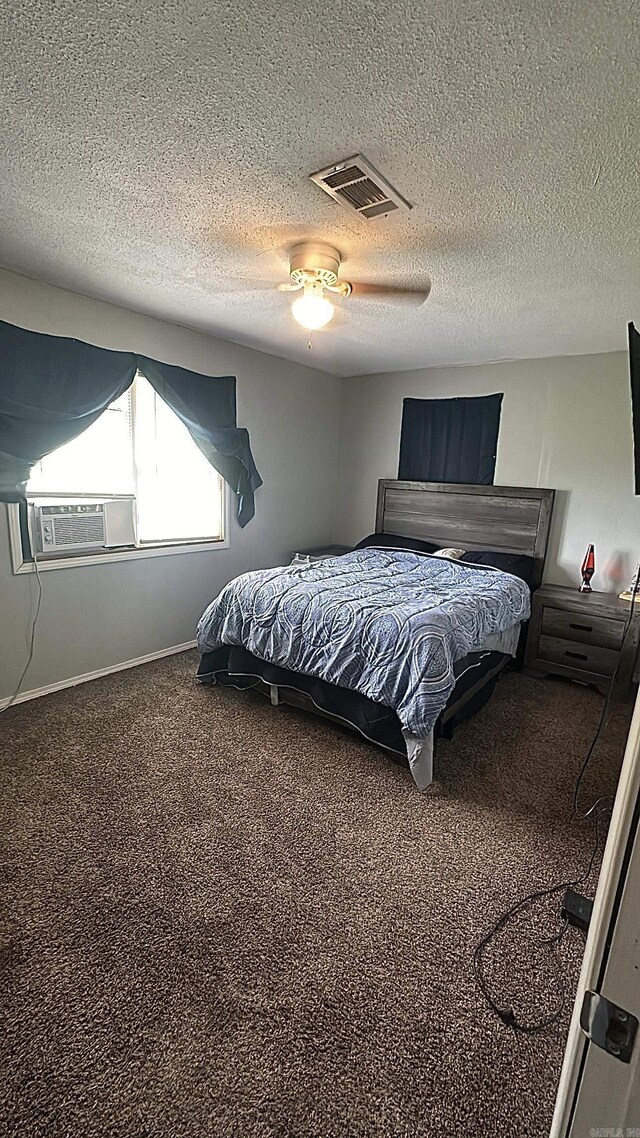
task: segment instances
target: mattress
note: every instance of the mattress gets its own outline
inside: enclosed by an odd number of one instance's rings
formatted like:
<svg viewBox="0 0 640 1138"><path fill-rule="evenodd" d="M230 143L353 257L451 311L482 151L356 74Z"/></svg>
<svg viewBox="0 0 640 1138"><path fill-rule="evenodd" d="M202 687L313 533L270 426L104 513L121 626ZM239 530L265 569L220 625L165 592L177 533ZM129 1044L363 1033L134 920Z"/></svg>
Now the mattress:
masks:
<svg viewBox="0 0 640 1138"><path fill-rule="evenodd" d="M530 594L527 585L514 575L415 552L368 548L322 562L247 573L229 583L205 611L198 626L198 645L203 654L224 646L243 647L254 656L276 666L322 680L357 693L396 711L404 732L421 739L427 739L455 687L455 663L475 651L494 650L513 653L519 624L529 616ZM513 637L506 648L505 638Z"/></svg>

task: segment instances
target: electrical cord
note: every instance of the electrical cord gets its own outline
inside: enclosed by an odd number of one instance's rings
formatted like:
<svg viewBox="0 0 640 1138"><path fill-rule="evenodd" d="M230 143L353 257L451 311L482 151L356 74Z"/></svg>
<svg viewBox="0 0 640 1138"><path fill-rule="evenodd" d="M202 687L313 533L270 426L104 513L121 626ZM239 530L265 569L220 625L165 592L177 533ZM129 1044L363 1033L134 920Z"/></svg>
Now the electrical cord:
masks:
<svg viewBox="0 0 640 1138"><path fill-rule="evenodd" d="M484 953L508 923L537 901L585 883L591 874L601 844L600 821L606 814L610 814L613 800L610 796L601 796L583 814L579 810L579 800L580 790L588 767L599 741L607 717L622 656L622 652L633 620L635 599L640 587L640 563L637 568L631 592L630 611L624 627L620 654L617 666L610 682L596 729L574 784L570 822L595 817L595 843L585 873L577 881L563 882L533 891L517 901L507 910L502 913L489 931L475 947L473 957L473 967L475 979L489 1007L506 1025L524 1034L533 1034L546 1030L559 1021L566 1003L566 993L562 983L560 1001L556 1010L535 1023L524 1023L517 1018L512 1008L503 1008L492 996L482 968ZM538 940L539 945L554 949L560 944L570 924L566 918L562 930L549 938ZM561 970L560 962L554 952L555 959Z"/></svg>
<svg viewBox="0 0 640 1138"><path fill-rule="evenodd" d="M475 979L489 1007L504 1024L523 1034L531 1035L546 1030L558 1022L562 1015L566 1004L566 993L562 982L560 986L560 1001L558 1007L551 1013L534 1023L526 1023L518 1019L512 1007L503 1007L491 994L483 969L483 959L485 951L512 919L520 914L537 901L583 884L589 879L601 845L600 820L606 809L596 815L596 840L586 869L580 877L572 881L561 882L548 887L533 891L520 899L500 916L490 930L475 947L473 957L473 967ZM538 944L552 948L557 947L570 925L566 920L560 933L550 938L538 940ZM560 963L554 953L557 965L561 969Z"/></svg>
<svg viewBox="0 0 640 1138"><path fill-rule="evenodd" d="M635 599L640 587L640 564L639 562L631 591L630 611L624 627L620 654L617 667L611 679L607 692L596 731L586 754L575 783L573 797L571 818L587 818L593 813L599 804L611 800L606 797L597 800L585 813L581 814L578 809L580 788L593 754L599 741L601 732L607 717L621 660L625 642L630 629L634 614Z"/></svg>
<svg viewBox="0 0 640 1138"><path fill-rule="evenodd" d="M35 544L32 536L31 527L29 524L29 540L38 589L38 594L35 612L31 627L29 651L27 660L14 691L8 702L1 710L4 712L8 711L15 703L20 693L25 678L32 662L34 656L36 628L41 606L43 591L41 577L36 552Z"/></svg>

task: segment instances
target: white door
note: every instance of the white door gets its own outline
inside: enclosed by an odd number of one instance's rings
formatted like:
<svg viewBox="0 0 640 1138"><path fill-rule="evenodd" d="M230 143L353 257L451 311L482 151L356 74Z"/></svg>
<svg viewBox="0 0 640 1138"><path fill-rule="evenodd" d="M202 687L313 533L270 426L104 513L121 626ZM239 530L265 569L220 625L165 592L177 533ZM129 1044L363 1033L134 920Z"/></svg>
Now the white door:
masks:
<svg viewBox="0 0 640 1138"><path fill-rule="evenodd" d="M640 1138L640 1027L633 1037L640 1015L640 800L640 697L639 693L631 725L603 861L565 1055L550 1138ZM589 1033L600 1043L592 1042Z"/></svg>

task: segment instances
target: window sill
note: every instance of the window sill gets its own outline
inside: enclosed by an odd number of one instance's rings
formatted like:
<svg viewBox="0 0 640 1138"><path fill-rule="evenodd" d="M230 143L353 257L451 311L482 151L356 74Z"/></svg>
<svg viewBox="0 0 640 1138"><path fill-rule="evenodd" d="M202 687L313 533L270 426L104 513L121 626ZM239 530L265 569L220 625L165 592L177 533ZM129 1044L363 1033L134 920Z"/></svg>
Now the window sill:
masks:
<svg viewBox="0 0 640 1138"><path fill-rule="evenodd" d="M229 540L227 536L219 539L211 539L157 543L150 543L143 546L118 548L113 550L96 551L74 556L40 559L37 565L38 572L72 568L154 557L229 549ZM9 537L14 575L36 572L34 561L23 559L18 506L8 503L7 510L9 529ZM227 518L226 532L229 529Z"/></svg>

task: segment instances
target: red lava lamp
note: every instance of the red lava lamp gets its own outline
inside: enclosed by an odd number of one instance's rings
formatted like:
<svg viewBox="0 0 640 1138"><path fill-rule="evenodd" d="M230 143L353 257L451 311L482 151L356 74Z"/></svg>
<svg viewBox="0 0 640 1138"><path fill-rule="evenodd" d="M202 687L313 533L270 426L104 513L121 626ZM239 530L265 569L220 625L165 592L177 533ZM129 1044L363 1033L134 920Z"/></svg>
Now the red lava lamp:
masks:
<svg viewBox="0 0 640 1138"><path fill-rule="evenodd" d="M595 557L594 544L589 544L581 569L581 577L580 592L592 592L591 581L595 571Z"/></svg>

